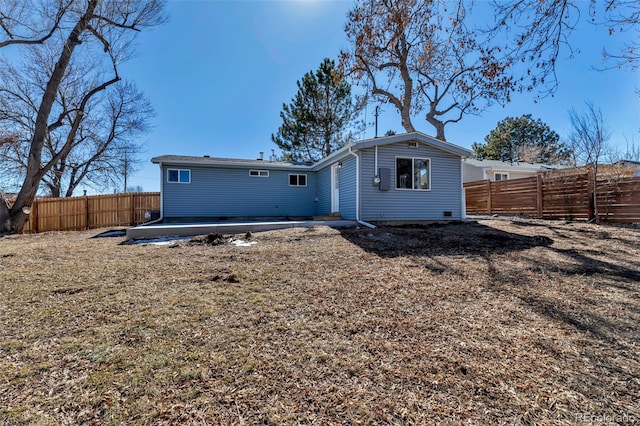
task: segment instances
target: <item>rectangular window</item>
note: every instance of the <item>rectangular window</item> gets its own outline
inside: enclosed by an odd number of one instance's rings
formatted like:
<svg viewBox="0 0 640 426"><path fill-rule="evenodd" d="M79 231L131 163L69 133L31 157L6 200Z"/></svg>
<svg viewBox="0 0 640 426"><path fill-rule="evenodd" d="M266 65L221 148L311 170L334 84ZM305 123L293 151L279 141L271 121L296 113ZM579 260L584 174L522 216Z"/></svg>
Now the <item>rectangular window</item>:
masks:
<svg viewBox="0 0 640 426"><path fill-rule="evenodd" d="M289 185L292 186L301 186L306 187L307 185L307 175L305 174L289 174Z"/></svg>
<svg viewBox="0 0 640 426"><path fill-rule="evenodd" d="M396 160L396 189L422 190L430 190L430 159L422 158L402 158L398 157Z"/></svg>
<svg viewBox="0 0 640 426"><path fill-rule="evenodd" d="M250 176L255 177L269 177L269 171L267 170L250 170L249 172Z"/></svg>
<svg viewBox="0 0 640 426"><path fill-rule="evenodd" d="M508 180L508 173L495 173L494 178L495 182L496 181Z"/></svg>
<svg viewBox="0 0 640 426"><path fill-rule="evenodd" d="M170 183L190 183L190 169L167 169L167 181Z"/></svg>

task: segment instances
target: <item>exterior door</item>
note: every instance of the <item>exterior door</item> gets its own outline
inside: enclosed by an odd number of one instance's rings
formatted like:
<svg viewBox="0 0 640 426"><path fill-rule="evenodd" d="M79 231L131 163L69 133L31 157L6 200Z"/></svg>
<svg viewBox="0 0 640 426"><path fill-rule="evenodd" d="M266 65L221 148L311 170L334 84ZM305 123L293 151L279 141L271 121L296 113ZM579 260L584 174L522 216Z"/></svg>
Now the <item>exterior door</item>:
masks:
<svg viewBox="0 0 640 426"><path fill-rule="evenodd" d="M339 176L340 168L339 164L333 164L331 170L331 212L340 212L339 201Z"/></svg>

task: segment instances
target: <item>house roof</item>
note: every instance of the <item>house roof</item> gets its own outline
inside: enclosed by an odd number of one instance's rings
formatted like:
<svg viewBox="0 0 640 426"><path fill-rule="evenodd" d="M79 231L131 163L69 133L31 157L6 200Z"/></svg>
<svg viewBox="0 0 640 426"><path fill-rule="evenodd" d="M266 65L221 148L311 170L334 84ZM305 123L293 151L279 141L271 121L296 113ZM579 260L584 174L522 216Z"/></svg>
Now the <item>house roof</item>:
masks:
<svg viewBox="0 0 640 426"><path fill-rule="evenodd" d="M402 142L414 141L426 144L461 157L468 157L472 153L468 149L440 140L419 132L414 132L376 138L350 143L315 163L275 161L243 159L225 158L204 156L200 157L192 156L168 155L154 157L150 160L156 164L162 163L176 166L211 165L227 167L253 167L265 169L306 169L317 170L326 165L339 160L358 150Z"/></svg>
<svg viewBox="0 0 640 426"><path fill-rule="evenodd" d="M294 162L244 159L227 158L204 156L200 157L192 156L170 155L163 155L151 158L152 163L158 164L161 163L178 166L182 165L186 166L201 165L206 166L211 165L233 167L246 167L248 166L263 169L308 169L312 163Z"/></svg>
<svg viewBox="0 0 640 426"><path fill-rule="evenodd" d="M568 166L560 165L552 165L541 163L511 162L496 160L482 160L466 158L464 159L464 163L477 167L498 170L531 171L542 171L566 168Z"/></svg>
<svg viewBox="0 0 640 426"><path fill-rule="evenodd" d="M471 151L467 149L451 143L437 139L420 132L413 132L368 139L348 144L328 156L313 164L313 168L317 169L328 163L334 162L349 155L349 151L354 152L358 150L402 142L409 142L414 141L427 144L447 152L463 157L467 157L471 155Z"/></svg>

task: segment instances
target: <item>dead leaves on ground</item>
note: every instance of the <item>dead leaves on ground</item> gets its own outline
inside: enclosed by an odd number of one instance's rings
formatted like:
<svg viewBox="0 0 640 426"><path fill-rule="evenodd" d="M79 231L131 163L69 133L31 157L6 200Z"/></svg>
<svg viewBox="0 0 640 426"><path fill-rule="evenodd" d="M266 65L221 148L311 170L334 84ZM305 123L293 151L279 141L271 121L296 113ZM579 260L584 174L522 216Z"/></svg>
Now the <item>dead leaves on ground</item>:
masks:
<svg viewBox="0 0 640 426"><path fill-rule="evenodd" d="M120 245L114 239L90 239L91 233L61 233L0 239L0 423L171 424L426 424L448 423L577 424L580 414L639 416L640 368L637 356L640 332L640 233L638 229L530 220L492 220L435 227L332 230L324 227L263 232L251 236L256 246L238 247L215 243L231 237L201 238L203 244L180 242L176 247Z"/></svg>

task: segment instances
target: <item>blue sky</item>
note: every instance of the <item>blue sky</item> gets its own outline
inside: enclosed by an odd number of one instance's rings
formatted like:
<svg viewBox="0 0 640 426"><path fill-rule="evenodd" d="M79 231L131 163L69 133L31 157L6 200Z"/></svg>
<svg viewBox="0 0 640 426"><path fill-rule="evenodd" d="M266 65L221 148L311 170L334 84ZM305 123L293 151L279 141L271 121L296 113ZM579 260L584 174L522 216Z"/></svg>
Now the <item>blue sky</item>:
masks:
<svg viewBox="0 0 640 426"><path fill-rule="evenodd" d="M139 185L146 191L159 191L159 167L150 163L151 157L167 154L244 158L256 158L261 150L267 158L275 147L270 138L282 122L279 115L283 103L288 103L297 91L296 83L307 71L316 70L324 57L337 58L339 51L348 47L343 28L351 2L335 0L260 1L168 0L169 23L141 34L137 40L138 54L121 68L121 76L136 82L150 99L156 110L152 131L143 138L146 147L142 169L130 179L131 185ZM467 148L475 141L481 142L501 119L530 113L535 118L540 118L564 138L570 128L568 112L572 107L580 111L588 99L601 110L612 131L612 142L624 152L627 140L640 144L640 97L633 91L640 88L640 73L620 70L598 71L592 67L603 67L601 49L614 50L625 41L622 37L609 37L605 30L581 21L572 39L575 55L567 59L568 51L563 52L558 67L559 87L555 95L536 102L532 94L516 94L507 106L494 105L479 116L467 116L460 122L446 127L447 140ZM387 130L403 131L399 118L391 105L384 105L379 124L380 135ZM435 130L422 118L418 117L413 121L417 129L433 135ZM373 121L373 105L367 108L367 122ZM371 125L362 137L374 137L374 129Z"/></svg>

